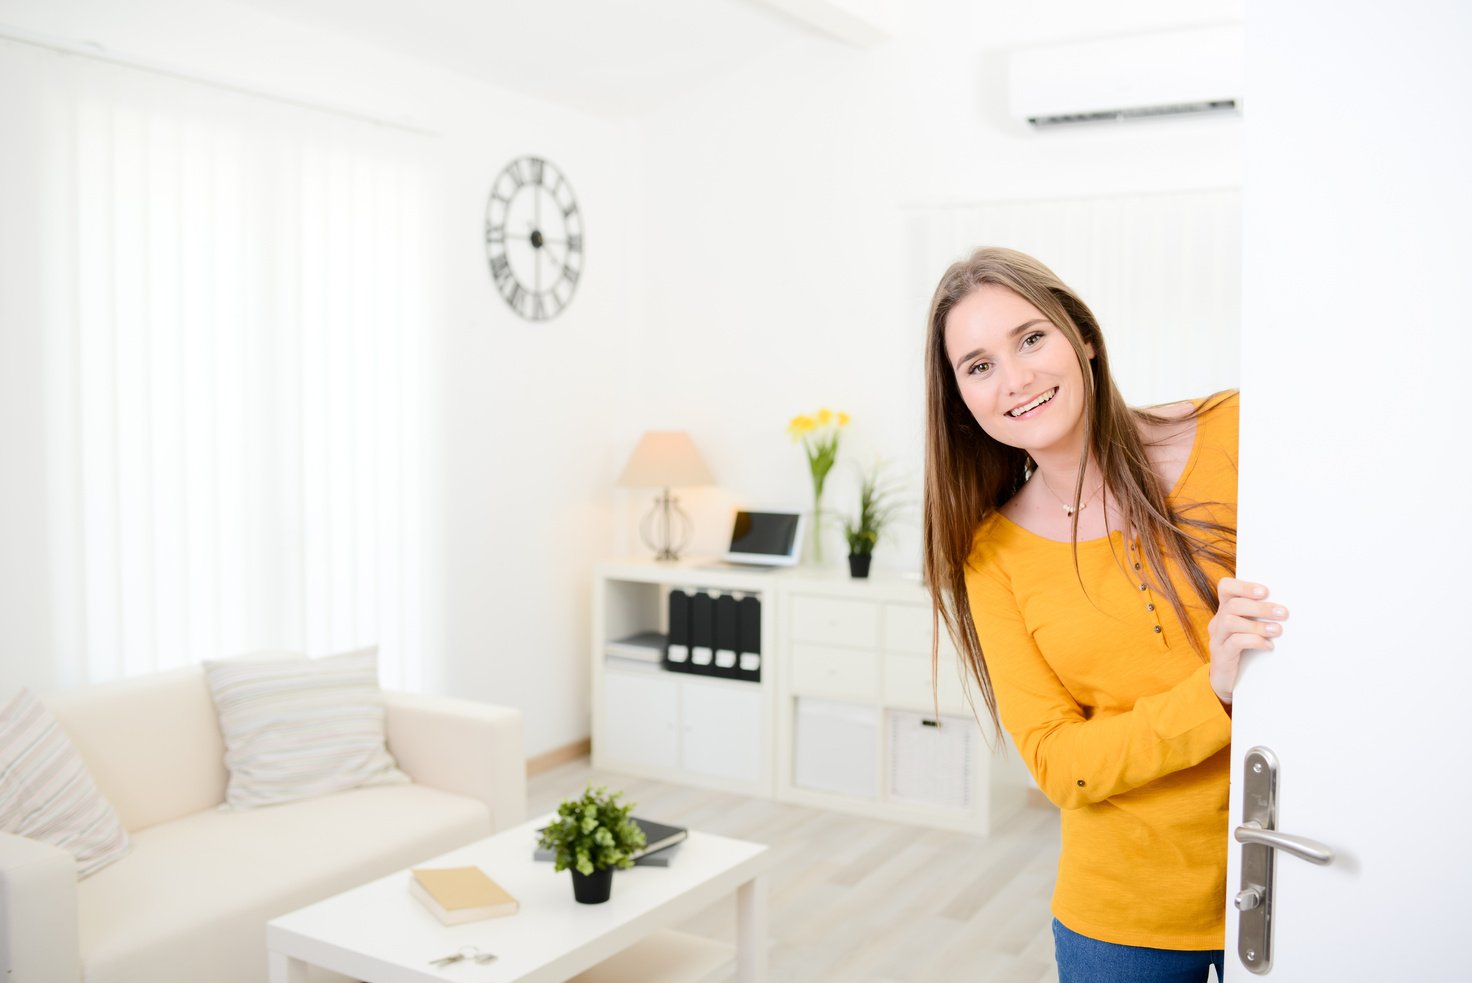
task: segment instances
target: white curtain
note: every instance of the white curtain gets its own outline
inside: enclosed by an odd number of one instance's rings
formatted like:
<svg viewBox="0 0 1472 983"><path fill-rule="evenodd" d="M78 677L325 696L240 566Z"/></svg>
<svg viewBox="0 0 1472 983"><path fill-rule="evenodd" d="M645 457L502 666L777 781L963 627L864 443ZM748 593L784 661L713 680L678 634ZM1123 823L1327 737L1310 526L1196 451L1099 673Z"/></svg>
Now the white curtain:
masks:
<svg viewBox="0 0 1472 983"><path fill-rule="evenodd" d="M24 54L47 78L41 153L50 154L46 254L58 272L45 287L60 294L47 303L52 417L48 438L70 516L55 536L62 616L76 625L64 683L99 681L241 652L278 648L320 654L376 643L385 684L413 688L421 681L420 354L429 316L423 273L427 194L422 135L145 71L32 49Z"/></svg>

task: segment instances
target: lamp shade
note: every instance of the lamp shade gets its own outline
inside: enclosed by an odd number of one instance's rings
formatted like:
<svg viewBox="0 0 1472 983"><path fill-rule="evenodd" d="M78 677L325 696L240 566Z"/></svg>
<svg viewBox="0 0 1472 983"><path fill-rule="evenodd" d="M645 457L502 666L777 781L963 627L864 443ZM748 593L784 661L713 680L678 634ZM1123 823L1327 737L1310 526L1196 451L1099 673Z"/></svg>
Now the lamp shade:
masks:
<svg viewBox="0 0 1472 983"><path fill-rule="evenodd" d="M700 456L688 434L682 431L649 431L642 436L617 482L619 486L637 488L663 488L696 486L714 484L714 477Z"/></svg>

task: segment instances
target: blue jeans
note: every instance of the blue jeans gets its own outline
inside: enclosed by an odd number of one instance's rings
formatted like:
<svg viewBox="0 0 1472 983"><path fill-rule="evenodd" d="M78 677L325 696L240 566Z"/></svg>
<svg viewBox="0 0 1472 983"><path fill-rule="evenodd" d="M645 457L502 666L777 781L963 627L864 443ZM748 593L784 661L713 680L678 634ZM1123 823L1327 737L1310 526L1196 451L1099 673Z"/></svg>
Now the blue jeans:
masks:
<svg viewBox="0 0 1472 983"><path fill-rule="evenodd" d="M1122 945L1095 940L1075 933L1054 919L1053 928L1059 983L1206 983L1209 979L1208 968L1214 966L1218 982L1223 978L1223 950L1170 950Z"/></svg>

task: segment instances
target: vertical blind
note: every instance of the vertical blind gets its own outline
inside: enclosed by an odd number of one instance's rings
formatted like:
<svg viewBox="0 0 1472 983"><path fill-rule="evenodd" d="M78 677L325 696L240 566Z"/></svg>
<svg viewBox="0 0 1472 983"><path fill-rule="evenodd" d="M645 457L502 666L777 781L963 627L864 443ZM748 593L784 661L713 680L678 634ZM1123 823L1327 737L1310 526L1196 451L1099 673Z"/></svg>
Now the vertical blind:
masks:
<svg viewBox="0 0 1472 983"><path fill-rule="evenodd" d="M46 119L60 138L41 142L63 158L50 167L72 208L71 228L52 245L74 296L53 308L72 424L57 433L76 511L69 563L75 578L76 682L99 681L248 651L287 650L321 654L376 643L385 684L413 687L420 682L421 491L420 355L428 320L423 254L428 195L421 137L343 117L82 58L36 53L37 70L52 73Z"/></svg>

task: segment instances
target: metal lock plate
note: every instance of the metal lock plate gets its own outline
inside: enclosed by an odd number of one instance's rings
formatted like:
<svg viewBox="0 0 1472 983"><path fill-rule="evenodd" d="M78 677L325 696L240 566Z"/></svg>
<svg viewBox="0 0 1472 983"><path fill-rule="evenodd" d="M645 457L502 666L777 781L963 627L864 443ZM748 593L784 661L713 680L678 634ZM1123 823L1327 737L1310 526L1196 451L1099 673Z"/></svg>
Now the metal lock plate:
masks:
<svg viewBox="0 0 1472 983"><path fill-rule="evenodd" d="M1239 910L1238 954L1241 964L1254 974L1267 974L1272 966L1273 894L1275 850L1264 844L1242 843L1241 885L1235 903ZM1278 761L1271 751L1263 747L1253 747L1244 758L1243 826L1254 824L1264 829L1276 830Z"/></svg>

